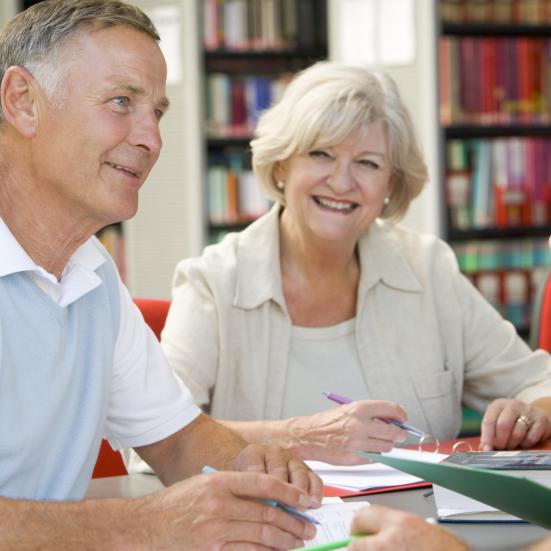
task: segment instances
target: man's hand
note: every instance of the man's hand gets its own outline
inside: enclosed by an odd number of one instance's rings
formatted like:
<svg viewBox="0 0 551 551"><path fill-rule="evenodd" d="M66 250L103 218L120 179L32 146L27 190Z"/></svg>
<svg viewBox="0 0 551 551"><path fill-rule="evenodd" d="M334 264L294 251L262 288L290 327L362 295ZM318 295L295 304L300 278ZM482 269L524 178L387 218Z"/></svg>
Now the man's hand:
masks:
<svg viewBox="0 0 551 551"><path fill-rule="evenodd" d="M250 472L219 472L212 474L199 475L175 484L167 489L131 502L134 510L129 511L128 519L132 526L131 535L137 529L136 540L130 536L126 543L139 542L147 549L186 550L253 550L268 549L284 550L302 546L303 540L312 538L315 534L315 527L307 522L296 518L278 508L263 504L261 499L273 499L301 510L309 505L310 497L297 487L269 475Z"/></svg>
<svg viewBox="0 0 551 551"><path fill-rule="evenodd" d="M533 404L528 404L516 399L497 399L490 404L486 410L482 421L480 447L482 451L490 451L494 449L513 449L518 447L529 448L549 438L551 434L551 416L541 408L537 407L537 401ZM546 400L542 400L542 404L546 405Z"/></svg>
<svg viewBox="0 0 551 551"><path fill-rule="evenodd" d="M242 450L235 462L235 468L239 471L263 473L268 473L280 480L291 483L310 495L309 507L320 507L322 498L323 484L321 480L304 462L277 446L264 446L252 444Z"/></svg>
<svg viewBox="0 0 551 551"><path fill-rule="evenodd" d="M467 547L462 542L449 532L437 526L429 524L423 519L413 514L373 505L360 510L355 516L351 529L352 534L367 533L366 537L353 541L348 547L348 551L393 551L397 550L404 551L431 551L444 549L448 551L467 551Z"/></svg>

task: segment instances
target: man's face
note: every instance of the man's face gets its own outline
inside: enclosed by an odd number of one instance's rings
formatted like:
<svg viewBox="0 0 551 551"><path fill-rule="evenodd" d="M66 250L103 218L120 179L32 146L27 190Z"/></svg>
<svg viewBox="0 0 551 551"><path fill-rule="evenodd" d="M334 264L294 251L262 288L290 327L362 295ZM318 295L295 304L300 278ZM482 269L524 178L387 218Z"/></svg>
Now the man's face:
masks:
<svg viewBox="0 0 551 551"><path fill-rule="evenodd" d="M135 214L138 203L138 192L158 157L162 145L159 129L159 120L168 107L165 93L166 65L157 43L149 36L129 27L117 26L91 32L80 32L66 45L70 64L61 108L56 108L57 100L50 102L43 96L39 104L38 128L32 144L31 161L33 179L46 201L54 201L79 222L102 225L130 218Z"/></svg>

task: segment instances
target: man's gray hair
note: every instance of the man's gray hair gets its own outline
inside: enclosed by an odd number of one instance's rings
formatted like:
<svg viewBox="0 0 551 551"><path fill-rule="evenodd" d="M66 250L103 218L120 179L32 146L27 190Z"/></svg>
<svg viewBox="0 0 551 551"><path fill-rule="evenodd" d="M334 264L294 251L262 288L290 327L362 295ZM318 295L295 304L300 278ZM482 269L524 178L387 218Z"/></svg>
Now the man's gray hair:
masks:
<svg viewBox="0 0 551 551"><path fill-rule="evenodd" d="M59 95L68 64L61 61L64 44L79 31L84 29L93 31L119 25L130 27L147 34L156 41L160 40L158 33L148 16L137 7L118 0L45 0L25 10L12 19L0 33L0 83L10 66L21 66L29 70L40 85L49 99ZM0 108L0 123L3 123L3 114Z"/></svg>

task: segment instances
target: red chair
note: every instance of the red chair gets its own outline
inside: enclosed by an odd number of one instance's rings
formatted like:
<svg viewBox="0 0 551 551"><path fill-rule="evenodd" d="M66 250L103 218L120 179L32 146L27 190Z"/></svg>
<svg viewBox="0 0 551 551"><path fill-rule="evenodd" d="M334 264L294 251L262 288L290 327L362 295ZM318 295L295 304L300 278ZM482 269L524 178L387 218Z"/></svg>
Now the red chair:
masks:
<svg viewBox="0 0 551 551"><path fill-rule="evenodd" d="M126 475L127 471L121 456L120 452L113 450L110 445L106 440L102 440L100 449L92 477L97 478ZM164 325L170 304L170 300L160 299L135 298L134 301L142 313L146 322L154 332L158 339L160 339L160 334Z"/></svg>
<svg viewBox="0 0 551 551"><path fill-rule="evenodd" d="M540 287L537 292L534 300L531 324L531 334L530 343L533 348L541 348L551 353L551 269L545 277Z"/></svg>
<svg viewBox="0 0 551 551"><path fill-rule="evenodd" d="M140 310L146 322L154 332L158 340L160 340L160 334L164 326L170 305L170 300L164 299L135 298L134 301Z"/></svg>
<svg viewBox="0 0 551 551"><path fill-rule="evenodd" d="M107 440L103 439L101 443L100 449L94 470L92 474L92 478L100 478L114 476L122 476L128 474L120 452L113 450Z"/></svg>

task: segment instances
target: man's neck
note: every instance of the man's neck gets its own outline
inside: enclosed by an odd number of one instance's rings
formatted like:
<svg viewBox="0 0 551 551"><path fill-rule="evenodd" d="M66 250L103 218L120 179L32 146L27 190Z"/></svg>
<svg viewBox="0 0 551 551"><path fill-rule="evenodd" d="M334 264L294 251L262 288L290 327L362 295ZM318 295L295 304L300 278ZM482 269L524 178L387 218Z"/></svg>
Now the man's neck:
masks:
<svg viewBox="0 0 551 551"><path fill-rule="evenodd" d="M59 279L69 259L79 246L87 240L97 230L56 206L51 197L43 197L38 189L34 189L29 179L17 179L4 173L0 179L0 216L18 242L35 263Z"/></svg>

